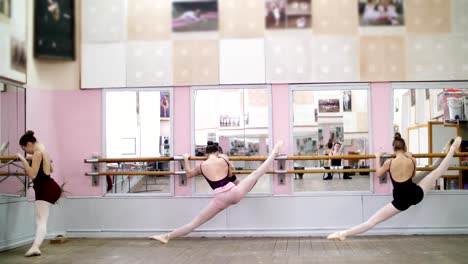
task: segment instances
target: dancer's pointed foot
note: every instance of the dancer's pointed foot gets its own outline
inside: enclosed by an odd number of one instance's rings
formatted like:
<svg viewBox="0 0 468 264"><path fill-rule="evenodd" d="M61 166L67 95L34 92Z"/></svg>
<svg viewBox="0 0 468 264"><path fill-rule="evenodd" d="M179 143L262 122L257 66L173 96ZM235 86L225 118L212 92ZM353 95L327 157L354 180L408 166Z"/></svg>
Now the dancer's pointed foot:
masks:
<svg viewBox="0 0 468 264"><path fill-rule="evenodd" d="M338 240L342 241L346 239L346 236L344 236L343 232L339 231L337 232L336 232L332 234L330 234L327 238L327 239L332 240Z"/></svg>
<svg viewBox="0 0 468 264"><path fill-rule="evenodd" d="M460 147L462 140L462 138L461 137L457 137L454 141L451 147L455 149L456 150L458 150L459 146Z"/></svg>
<svg viewBox="0 0 468 264"><path fill-rule="evenodd" d="M30 249L26 252L25 257L30 257L39 256L41 255L41 251L37 248L32 248Z"/></svg>
<svg viewBox="0 0 468 264"><path fill-rule="evenodd" d="M273 152L277 157L280 153L281 149L283 145L283 141L281 140L277 142L274 147Z"/></svg>
<svg viewBox="0 0 468 264"><path fill-rule="evenodd" d="M167 244L169 241L169 236L168 234L165 234L161 235L157 235L149 237L151 239L156 240L163 244Z"/></svg>

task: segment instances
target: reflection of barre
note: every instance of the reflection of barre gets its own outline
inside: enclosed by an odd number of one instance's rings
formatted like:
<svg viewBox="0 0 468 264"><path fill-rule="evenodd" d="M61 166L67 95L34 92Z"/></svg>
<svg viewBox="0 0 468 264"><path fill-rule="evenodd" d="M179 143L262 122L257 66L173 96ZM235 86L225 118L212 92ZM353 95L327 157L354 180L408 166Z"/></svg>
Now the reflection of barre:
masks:
<svg viewBox="0 0 468 264"><path fill-rule="evenodd" d="M27 176L27 175L23 173L13 172L10 173L6 172L0 172L0 176Z"/></svg>

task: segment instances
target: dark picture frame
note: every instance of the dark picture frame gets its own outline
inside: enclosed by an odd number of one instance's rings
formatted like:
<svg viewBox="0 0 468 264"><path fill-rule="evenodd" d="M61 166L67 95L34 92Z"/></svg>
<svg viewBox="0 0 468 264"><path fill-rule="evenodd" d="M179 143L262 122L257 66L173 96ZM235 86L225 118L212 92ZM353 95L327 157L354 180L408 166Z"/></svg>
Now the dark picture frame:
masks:
<svg viewBox="0 0 468 264"><path fill-rule="evenodd" d="M360 26L404 26L405 24L404 0L359 0L358 5L359 18L359 22Z"/></svg>
<svg viewBox="0 0 468 264"><path fill-rule="evenodd" d="M342 99L343 111L344 112L351 112L352 110L352 91L348 90L349 91L343 91Z"/></svg>
<svg viewBox="0 0 468 264"><path fill-rule="evenodd" d="M161 92L160 95L160 119L163 120L169 120L171 115L170 113L171 109L170 104L170 97L169 92Z"/></svg>
<svg viewBox="0 0 468 264"><path fill-rule="evenodd" d="M318 101L319 107L319 112L322 113L335 113L340 112L340 104L339 99L319 99L319 103Z"/></svg>
<svg viewBox="0 0 468 264"><path fill-rule="evenodd" d="M172 2L172 32L188 32L211 31L217 31L218 29L219 17L218 4L217 0L210 0L190 1L178 0Z"/></svg>
<svg viewBox="0 0 468 264"><path fill-rule="evenodd" d="M75 27L74 0L51 0L51 2L47 0L36 0L34 6L34 57L39 58L61 59L68 60L75 60Z"/></svg>
<svg viewBox="0 0 468 264"><path fill-rule="evenodd" d="M289 28L296 29L304 29L311 28L312 20L312 16L311 12L312 8L312 4L311 0L265 0L265 25L267 29L285 29Z"/></svg>

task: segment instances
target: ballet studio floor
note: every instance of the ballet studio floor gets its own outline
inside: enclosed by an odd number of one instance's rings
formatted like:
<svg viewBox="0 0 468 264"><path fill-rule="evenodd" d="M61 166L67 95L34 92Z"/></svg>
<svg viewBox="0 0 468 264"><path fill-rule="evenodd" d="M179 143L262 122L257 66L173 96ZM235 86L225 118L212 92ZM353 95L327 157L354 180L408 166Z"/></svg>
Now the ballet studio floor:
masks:
<svg viewBox="0 0 468 264"><path fill-rule="evenodd" d="M415 264L420 263L468 263L468 235L442 235L438 236L358 236L341 242L327 240L321 237L241 238L183 238L172 241L165 246L153 241L141 238L137 239L71 239L65 244L51 245L47 240L42 247L43 256L28 258L22 257L29 247L26 246L0 253L0 263L87 263L91 264L118 263L130 263L134 264L147 263L209 264L210 263L241 264L260 263L264 264L273 263L396 263L400 264L407 263Z"/></svg>

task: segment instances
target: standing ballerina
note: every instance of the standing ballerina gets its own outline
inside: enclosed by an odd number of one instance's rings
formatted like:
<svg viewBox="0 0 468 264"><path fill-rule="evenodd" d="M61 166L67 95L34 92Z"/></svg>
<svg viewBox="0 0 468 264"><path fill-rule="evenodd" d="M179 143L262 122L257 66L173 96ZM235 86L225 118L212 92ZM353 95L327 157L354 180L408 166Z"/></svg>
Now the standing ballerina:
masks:
<svg viewBox="0 0 468 264"><path fill-rule="evenodd" d="M206 149L207 159L194 169L190 169L189 154L184 154L184 160L187 177L191 177L202 174L214 191L214 195L208 206L201 211L191 222L167 234L153 236L151 238L159 241L165 244L170 240L188 234L211 219L219 213L231 205L236 204L254 187L259 178L267 172L276 157L279 153L282 146L283 142L279 141L274 148L264 163L258 168L241 181L237 182L231 175L231 167L227 156L220 154L217 145L208 145Z"/></svg>
<svg viewBox="0 0 468 264"><path fill-rule="evenodd" d="M432 189L434 182L440 178L445 173L449 166L455 152L458 150L462 140L460 136L456 138L450 148L445 158L441 161L439 166L422 179L416 184L412 179L415 174L416 168L416 161L406 151L406 146L405 142L401 137L400 133L396 133L393 142L393 148L397 158L386 160L381 167L380 160L381 153L376 154L376 176L385 176L388 171L394 188L393 193L394 200L379 210L369 219L365 222L361 224L346 230L333 233L326 238L333 239L345 240L346 237L366 232L378 224L409 208L411 205L415 205L422 201L425 194Z"/></svg>
<svg viewBox="0 0 468 264"><path fill-rule="evenodd" d="M49 214L49 210L52 204L55 204L60 197L62 192L61 188L50 176L53 171L49 155L44 145L36 140L33 131L27 131L20 139L19 143L22 149L28 154L32 155L32 163L30 165L23 155L18 153L17 156L22 162L26 173L33 182L33 188L35 192L35 207L36 229L36 234L35 239L31 247L24 256L28 257L42 255L39 249L45 237L47 228L47 223Z"/></svg>

